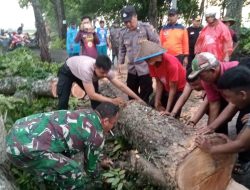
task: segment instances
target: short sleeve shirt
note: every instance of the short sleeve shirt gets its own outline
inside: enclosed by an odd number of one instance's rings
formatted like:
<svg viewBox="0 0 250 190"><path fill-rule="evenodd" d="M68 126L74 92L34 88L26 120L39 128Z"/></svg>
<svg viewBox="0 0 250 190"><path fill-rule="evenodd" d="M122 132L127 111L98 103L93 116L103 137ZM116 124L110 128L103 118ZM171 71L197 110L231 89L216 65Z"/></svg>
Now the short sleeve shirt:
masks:
<svg viewBox="0 0 250 190"><path fill-rule="evenodd" d="M102 46L107 44L107 40L106 42L107 38L107 32L108 34L107 29L103 28L97 28L96 30L100 43L96 45L98 46Z"/></svg>
<svg viewBox="0 0 250 190"><path fill-rule="evenodd" d="M163 56L163 60L159 67L157 67L154 65L149 65L149 69L151 77L154 77L159 79L162 83L163 84L166 91L169 92L170 86L169 88L169 83L172 82L177 82L177 87L178 91L183 91L186 83L185 75L186 77L186 72L185 68L184 68L176 57L167 53L164 53Z"/></svg>
<svg viewBox="0 0 250 190"><path fill-rule="evenodd" d="M209 84L203 81L201 81L202 85L206 92L208 101L210 102L214 102L220 100L223 96L218 89L216 85L217 84ZM225 71L231 68L235 67L240 63L237 61L234 61L230 62L220 62L220 66L221 70L220 72L220 76L222 76Z"/></svg>
<svg viewBox="0 0 250 190"><path fill-rule="evenodd" d="M94 72L94 68L96 60L90 57L86 56L75 56L70 58L65 62L70 69L73 75L74 75L81 80L82 80L82 82L86 84L89 83L93 83L91 82L96 81L99 79L95 76ZM107 77L110 81L111 80L115 77L114 71L110 70L107 75Z"/></svg>

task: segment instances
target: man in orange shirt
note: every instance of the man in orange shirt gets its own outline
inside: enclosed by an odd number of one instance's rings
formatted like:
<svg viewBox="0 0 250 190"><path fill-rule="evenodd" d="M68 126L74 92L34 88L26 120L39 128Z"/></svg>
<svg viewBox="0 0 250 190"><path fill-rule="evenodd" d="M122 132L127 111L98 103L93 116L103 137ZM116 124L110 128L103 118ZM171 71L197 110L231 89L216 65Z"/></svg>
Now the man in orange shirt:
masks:
<svg viewBox="0 0 250 190"><path fill-rule="evenodd" d="M187 65L188 61L189 50L188 33L186 29L182 24L178 24L177 22L178 18L178 13L176 9L170 9L168 13L168 24L162 27L162 28L160 32L160 41L163 48L167 49L168 53L178 58L181 63L185 66Z"/></svg>

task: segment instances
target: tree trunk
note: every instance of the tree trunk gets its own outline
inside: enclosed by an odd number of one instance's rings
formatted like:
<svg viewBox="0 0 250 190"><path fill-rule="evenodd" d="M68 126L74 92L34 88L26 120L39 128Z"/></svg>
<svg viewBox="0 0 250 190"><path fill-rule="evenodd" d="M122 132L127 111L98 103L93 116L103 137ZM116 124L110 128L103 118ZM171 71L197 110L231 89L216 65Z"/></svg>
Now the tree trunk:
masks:
<svg viewBox="0 0 250 190"><path fill-rule="evenodd" d="M31 92L36 96L51 97L57 97L57 83L58 79L55 77L50 77L44 80L39 80L32 83L32 88Z"/></svg>
<svg viewBox="0 0 250 190"><path fill-rule="evenodd" d="M229 17L233 18L237 21L236 22L233 26L233 28L236 32L238 35L239 37L241 24L242 14L242 9L244 1L245 0L227 0L226 10L227 8L226 16Z"/></svg>
<svg viewBox="0 0 250 190"><path fill-rule="evenodd" d="M3 79L0 80L0 94L9 95L13 95L16 97L21 97L22 99L22 94L25 94L29 90L28 94L29 96L50 97L57 97L57 86L58 78L53 76L52 76L45 79L34 81L30 78L14 77L7 77ZM73 83L71 91L71 95L79 99L84 98L85 94L86 95L85 91L80 88L76 83ZM105 87L104 83L101 88L102 90L102 88L106 89L107 92L111 89L106 87ZM24 89L24 92L23 90L19 89Z"/></svg>
<svg viewBox="0 0 250 190"><path fill-rule="evenodd" d="M154 27L156 30L158 27L158 15L157 4L157 0L150 0L149 3L149 9L148 7L149 12L148 13L149 21Z"/></svg>
<svg viewBox="0 0 250 190"><path fill-rule="evenodd" d="M4 119L2 115L0 115L0 164L2 164L6 161L7 157L6 152L6 143L5 139L6 135L6 131L4 125Z"/></svg>
<svg viewBox="0 0 250 190"><path fill-rule="evenodd" d="M199 16L200 14L201 18L204 13L205 0L202 0L199 8Z"/></svg>
<svg viewBox="0 0 250 190"><path fill-rule="evenodd" d="M8 95L12 95L18 93L17 91L21 91L18 89L24 89L29 90L29 92L33 95L38 96L57 97L56 89L57 81L58 79L55 77L49 77L45 79L41 80L34 81L30 78L14 77L7 77L5 78L0 80L0 94Z"/></svg>
<svg viewBox="0 0 250 190"><path fill-rule="evenodd" d="M4 125L4 123L2 115L0 115L0 189L3 190L15 190L17 189L15 185L11 175L10 173L9 164L5 161L7 160L6 147L6 140L5 142L6 135L6 131Z"/></svg>
<svg viewBox="0 0 250 190"><path fill-rule="evenodd" d="M165 189L198 190L226 190L227 187L231 179L231 174L236 156L231 154L212 156L204 152L194 146L195 130L187 128L177 120L170 117L163 117L159 115L159 112L154 111L152 108L141 105L135 102L131 102L121 111L118 127L133 146L138 149L143 158L151 162L149 163L142 161L138 164L134 164L140 166L142 172L146 176L148 180L158 178L157 184ZM224 139L219 138L216 134L209 135L209 137L212 141L212 143L217 144L225 143ZM151 171L145 172L150 165Z"/></svg>
<svg viewBox="0 0 250 190"><path fill-rule="evenodd" d="M66 23L63 24L64 19L66 21L64 6L64 4L63 0L51 0L51 2L53 5L55 12L55 14L57 22L57 28L58 34L60 39L66 39L66 35L67 27Z"/></svg>
<svg viewBox="0 0 250 190"><path fill-rule="evenodd" d="M38 0L31 0L31 2L34 12L36 25L37 33L39 41L40 52L41 60L44 61L51 62L51 58L48 46L48 39L46 31L45 25L42 14L41 9L40 1Z"/></svg>

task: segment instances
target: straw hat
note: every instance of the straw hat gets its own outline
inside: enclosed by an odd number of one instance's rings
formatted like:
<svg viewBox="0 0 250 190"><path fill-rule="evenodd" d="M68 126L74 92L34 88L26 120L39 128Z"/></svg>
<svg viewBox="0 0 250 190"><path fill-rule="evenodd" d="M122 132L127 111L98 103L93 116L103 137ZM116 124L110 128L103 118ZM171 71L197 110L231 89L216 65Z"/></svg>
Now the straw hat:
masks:
<svg viewBox="0 0 250 190"><path fill-rule="evenodd" d="M135 62L138 62L143 61L150 58L160 55L166 52L166 49L162 48L160 45L150 41L145 40L147 41L143 41L140 46L140 50L139 50L137 58L136 57Z"/></svg>
<svg viewBox="0 0 250 190"><path fill-rule="evenodd" d="M224 17L222 21L223 23L227 22L231 23L230 24L231 27L234 23L235 24L236 21L232 18L228 17Z"/></svg>

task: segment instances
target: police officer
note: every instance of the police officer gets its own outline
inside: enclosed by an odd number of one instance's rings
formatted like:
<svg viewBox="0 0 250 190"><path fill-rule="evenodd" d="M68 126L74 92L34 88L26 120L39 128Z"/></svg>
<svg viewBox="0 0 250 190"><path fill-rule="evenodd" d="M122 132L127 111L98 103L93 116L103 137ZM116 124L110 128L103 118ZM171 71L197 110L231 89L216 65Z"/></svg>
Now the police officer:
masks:
<svg viewBox="0 0 250 190"><path fill-rule="evenodd" d="M143 100L148 103L150 94L153 92L152 83L152 79L149 74L149 71L147 63L145 61L137 62L134 61L137 57L142 42L148 40L159 44L159 37L152 25L145 23L139 22L137 19L136 9L132 6L125 6L121 11L121 16L124 23L126 27L121 30L119 43L119 47L118 64L124 64L125 59L125 55L127 55L128 61L128 69L127 82L127 86L137 94Z"/></svg>

